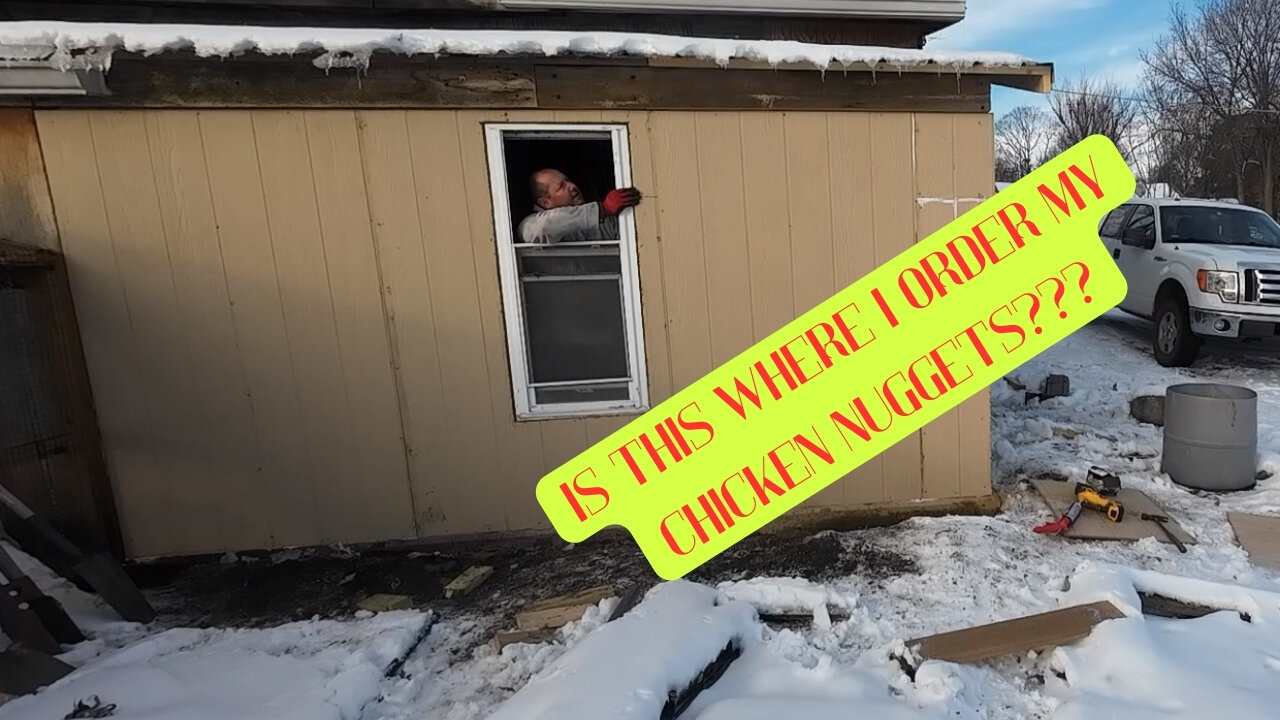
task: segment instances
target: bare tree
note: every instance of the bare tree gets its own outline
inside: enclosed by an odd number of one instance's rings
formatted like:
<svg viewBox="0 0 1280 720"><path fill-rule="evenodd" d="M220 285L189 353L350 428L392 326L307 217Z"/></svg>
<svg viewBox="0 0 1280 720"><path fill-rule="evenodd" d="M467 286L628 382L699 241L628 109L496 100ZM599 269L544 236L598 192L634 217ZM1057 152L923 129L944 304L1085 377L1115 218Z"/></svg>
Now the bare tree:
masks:
<svg viewBox="0 0 1280 720"><path fill-rule="evenodd" d="M1100 134L1112 140L1125 158L1132 161L1133 151L1139 140L1135 135L1138 128L1140 104L1115 82L1082 76L1078 80L1066 82L1050 96L1050 107L1057 126L1050 148L1053 155L1061 152L1091 135Z"/></svg>
<svg viewBox="0 0 1280 720"><path fill-rule="evenodd" d="M1045 111L1031 106L1017 106L1000 118L995 124L996 164L997 180L1004 182L1014 182L1028 174L1044 161L1052 134L1052 127Z"/></svg>
<svg viewBox="0 0 1280 720"><path fill-rule="evenodd" d="M1273 0L1200 0L1194 17L1178 5L1172 7L1169 33L1158 39L1153 53L1143 53L1148 91L1161 107L1162 129L1183 138L1214 138L1219 162L1226 163L1236 180L1237 196L1244 202L1246 172L1251 165L1259 166L1262 177L1260 193L1263 208L1273 214L1275 207L1275 155L1280 146L1280 4Z"/></svg>

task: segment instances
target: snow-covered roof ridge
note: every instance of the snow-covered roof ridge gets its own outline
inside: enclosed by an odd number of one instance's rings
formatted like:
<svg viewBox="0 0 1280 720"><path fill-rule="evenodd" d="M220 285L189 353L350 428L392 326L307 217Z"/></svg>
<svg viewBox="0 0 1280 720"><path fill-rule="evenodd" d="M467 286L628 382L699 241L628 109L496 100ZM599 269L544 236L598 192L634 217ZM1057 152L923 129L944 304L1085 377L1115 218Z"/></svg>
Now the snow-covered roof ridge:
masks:
<svg viewBox="0 0 1280 720"><path fill-rule="evenodd" d="M0 23L0 58L30 53L32 47L45 48L49 60L62 69L109 66L112 51L126 51L148 56L174 50L192 50L200 57L224 57L251 52L274 55L321 52L315 63L320 66L366 64L373 51L410 55L567 55L667 57L699 59L725 65L734 60L751 60L775 65L808 63L823 71L864 64L904 67L930 65L959 70L973 66L1018 67L1040 64L1019 55L1000 52L957 52L854 45L831 45L775 40L742 40L619 32L525 31L288 27L21 21Z"/></svg>

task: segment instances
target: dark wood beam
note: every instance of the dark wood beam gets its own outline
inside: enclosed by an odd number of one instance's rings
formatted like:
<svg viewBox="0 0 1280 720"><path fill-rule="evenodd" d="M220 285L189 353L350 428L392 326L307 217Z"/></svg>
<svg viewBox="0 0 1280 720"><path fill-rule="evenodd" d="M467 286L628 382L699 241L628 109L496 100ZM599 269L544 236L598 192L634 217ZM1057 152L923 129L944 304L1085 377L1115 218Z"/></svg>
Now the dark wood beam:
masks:
<svg viewBox="0 0 1280 720"><path fill-rule="evenodd" d="M438 58L375 54L366 72L351 68L321 69L312 64L312 56L254 56L223 60L200 59L189 53L171 53L150 58L118 53L106 78L109 96L25 98L0 96L0 104L42 107L191 108L401 108L582 109L863 110L933 112L988 112L991 77L983 75L865 72L647 67L643 58L609 60Z"/></svg>
<svg viewBox="0 0 1280 720"><path fill-rule="evenodd" d="M585 108L641 109L812 110L848 110L982 112L989 110L990 81L986 77L920 74L873 74L869 72L812 71L781 72L754 70L540 66L535 71L539 107L560 109Z"/></svg>

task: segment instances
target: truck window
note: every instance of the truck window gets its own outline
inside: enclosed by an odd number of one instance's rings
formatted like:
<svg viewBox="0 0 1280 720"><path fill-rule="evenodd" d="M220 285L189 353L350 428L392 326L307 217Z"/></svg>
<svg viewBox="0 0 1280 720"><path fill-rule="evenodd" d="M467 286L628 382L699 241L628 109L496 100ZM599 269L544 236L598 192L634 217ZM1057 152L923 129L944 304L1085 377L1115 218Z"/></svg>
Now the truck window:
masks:
<svg viewBox="0 0 1280 720"><path fill-rule="evenodd" d="M1153 209L1147 205L1137 205L1126 227L1122 242L1127 245L1142 247L1152 247L1155 237L1155 218ZM1130 233L1137 233L1135 236Z"/></svg>
<svg viewBox="0 0 1280 720"><path fill-rule="evenodd" d="M1227 208L1211 206L1170 206L1161 208L1161 221L1166 242L1195 243L1280 248L1280 226L1265 213L1243 208Z"/></svg>
<svg viewBox="0 0 1280 720"><path fill-rule="evenodd" d="M1127 216L1133 206L1126 204L1115 209L1107 215L1100 227L1099 234L1104 237L1118 237L1120 234Z"/></svg>

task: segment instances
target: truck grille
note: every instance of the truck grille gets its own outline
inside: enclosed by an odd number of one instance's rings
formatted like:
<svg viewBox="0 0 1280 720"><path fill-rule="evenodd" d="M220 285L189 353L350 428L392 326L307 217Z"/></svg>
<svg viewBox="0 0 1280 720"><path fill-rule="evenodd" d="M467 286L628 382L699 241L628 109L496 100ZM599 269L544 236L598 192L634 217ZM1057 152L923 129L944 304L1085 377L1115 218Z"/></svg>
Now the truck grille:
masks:
<svg viewBox="0 0 1280 720"><path fill-rule="evenodd" d="M1280 269L1246 269L1244 273L1246 302L1268 305L1280 305Z"/></svg>

